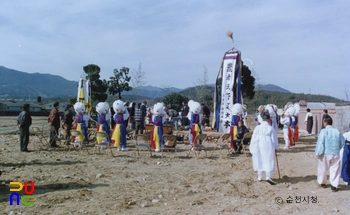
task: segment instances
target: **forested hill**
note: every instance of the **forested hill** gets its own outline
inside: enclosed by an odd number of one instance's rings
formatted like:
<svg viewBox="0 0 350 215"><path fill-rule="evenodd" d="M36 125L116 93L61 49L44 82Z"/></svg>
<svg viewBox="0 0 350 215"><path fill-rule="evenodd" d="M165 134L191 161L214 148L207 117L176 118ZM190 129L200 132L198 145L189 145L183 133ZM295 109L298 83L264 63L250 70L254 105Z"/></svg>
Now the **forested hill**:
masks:
<svg viewBox="0 0 350 215"><path fill-rule="evenodd" d="M72 97L76 97L78 82L66 80L62 77L57 75L34 73L31 74L15 70L0 66L0 97L5 98L24 98L40 96L47 98L59 97L65 100ZM280 107L284 105L288 102L298 102L301 100L305 100L309 102L322 102L343 103L344 101L330 96L307 94L300 94L292 93L276 85L266 84L268 85L257 85L255 97L252 100L244 99L244 102L250 111L252 111L260 105L272 103L277 105ZM134 92L123 92L122 95L124 101L142 101L146 100L151 104L161 101L164 96L172 92L179 93L186 96L191 99L202 102L198 93L202 94L201 98L203 98L203 93L206 94L207 103L213 104L214 87L213 85L209 85L204 88L202 87L191 87L183 90L172 87L164 88L153 86L142 86ZM114 96L109 95L108 101L113 101L118 98Z"/></svg>
<svg viewBox="0 0 350 215"><path fill-rule="evenodd" d="M300 100L304 100L308 102L328 102L340 104L345 102L344 101L331 96L311 94L295 93L286 92L282 92L263 90L256 90L254 98L250 100L243 98L244 104L246 104L249 112L253 111L261 105L268 104L275 104L279 107L283 107L287 102L299 102ZM180 92L181 94L186 96L194 100L200 100L196 88L192 87ZM208 86L206 91L213 96L214 94L214 87Z"/></svg>
<svg viewBox="0 0 350 215"><path fill-rule="evenodd" d="M272 84L268 84L262 85L263 84L260 84L256 85L255 89L258 90L264 90L269 91L280 92L291 93L291 92L278 86Z"/></svg>
<svg viewBox="0 0 350 215"><path fill-rule="evenodd" d="M278 92L262 90L257 90L255 95L253 99L251 100L244 100L244 102L247 106L250 111L252 111L261 105L266 104L275 104L279 107L283 107L286 103L291 102L296 103L294 102L299 102L300 100L304 100L308 102L327 102L340 104L345 102L342 100L334 97L323 95L312 94L294 93L290 93Z"/></svg>
<svg viewBox="0 0 350 215"><path fill-rule="evenodd" d="M71 81L67 80L60 76L56 75L35 73L31 74L15 70L0 66L0 87L1 97L27 97L29 96L34 97L39 96L46 97L69 96L75 96L77 92L78 82Z"/></svg>

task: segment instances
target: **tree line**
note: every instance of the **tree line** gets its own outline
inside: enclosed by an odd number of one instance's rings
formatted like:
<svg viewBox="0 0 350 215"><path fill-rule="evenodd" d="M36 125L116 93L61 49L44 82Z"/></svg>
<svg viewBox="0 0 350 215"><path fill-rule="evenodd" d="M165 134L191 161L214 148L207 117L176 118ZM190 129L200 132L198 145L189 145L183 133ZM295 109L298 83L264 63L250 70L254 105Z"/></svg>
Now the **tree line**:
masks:
<svg viewBox="0 0 350 215"><path fill-rule="evenodd" d="M83 69L86 75L85 79L90 81L91 96L92 102L105 102L109 95L117 95L118 99L122 99L122 95L121 95L123 91L129 91L133 89L133 87L129 85L131 80L130 69L127 67L123 67L120 69L113 69L113 75L107 80L103 79L102 81L100 78L100 74L101 70L99 66L94 64L89 64L85 66L84 65ZM133 82L136 87L141 85L145 83L144 78L145 73L142 69L141 63L139 64L138 70L133 72L132 74L134 77ZM76 100L76 97L72 97L67 102L71 104L74 104Z"/></svg>
<svg viewBox="0 0 350 215"><path fill-rule="evenodd" d="M122 91L130 91L134 88L130 85L130 81L134 85L135 94L127 97L133 101L142 99L137 94L137 88L145 84L145 73L142 69L141 63L139 63L138 69L130 74L130 70L127 66L120 69L113 69L113 75L107 80L100 80L100 74L101 70L100 67L94 64L90 64L83 67L87 80L90 80L91 88L91 98L93 102L104 102L113 99L122 99ZM164 102L165 105L172 104L173 108L179 111L181 108L181 102L187 102L191 99L204 104L212 110L213 108L213 100L214 88L208 85L208 69L203 65L204 70L203 74L199 76L199 78L195 84L194 82L195 87L184 91L181 93L170 93L162 98L157 98L154 100ZM247 66L243 65L242 70L242 93L244 97L253 98L255 93L255 79L251 74L251 72ZM68 100L68 103L74 104L76 100L76 96ZM171 87L164 87L164 90ZM108 99L109 94L111 98Z"/></svg>
<svg viewBox="0 0 350 215"><path fill-rule="evenodd" d="M196 83L192 83L195 86L178 93L170 93L163 97L154 99L142 97L138 95L137 88L145 84L145 73L142 69L141 63L139 63L138 69L130 72L129 67L123 67L120 69L113 69L113 76L108 80L100 80L100 67L94 64L90 64L83 67L87 79L89 79L91 84L91 98L93 102L111 102L117 99L122 99L122 92L125 91L135 90L135 94L126 96L124 96L125 99L131 101L140 101L147 100L149 104L150 104L162 101L165 105L172 104L173 108L178 111L181 109L181 102L187 102L191 99L204 104L213 112L213 104L215 87L208 84L208 73L207 68L203 66L204 70L202 75L199 78ZM255 90L255 80L249 68L243 64L242 69L242 90L243 102L247 105L248 112L252 113L255 109L264 104L275 104L279 107L283 107L288 102L298 102L301 100L316 102L324 102L343 103L344 101L330 96L298 93L289 93L273 91L259 90ZM73 104L75 103L77 97L69 99L68 103ZM129 84L132 83L133 87Z"/></svg>

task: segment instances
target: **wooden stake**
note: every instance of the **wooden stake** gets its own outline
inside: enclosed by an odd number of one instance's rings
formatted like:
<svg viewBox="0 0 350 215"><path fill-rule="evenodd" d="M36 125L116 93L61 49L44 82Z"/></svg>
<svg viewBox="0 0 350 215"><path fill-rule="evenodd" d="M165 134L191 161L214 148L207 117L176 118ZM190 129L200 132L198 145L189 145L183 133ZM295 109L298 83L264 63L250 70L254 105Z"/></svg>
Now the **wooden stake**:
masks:
<svg viewBox="0 0 350 215"><path fill-rule="evenodd" d="M279 167L277 155L277 153L275 150L275 155L277 167L278 171L279 179L281 179Z"/></svg>

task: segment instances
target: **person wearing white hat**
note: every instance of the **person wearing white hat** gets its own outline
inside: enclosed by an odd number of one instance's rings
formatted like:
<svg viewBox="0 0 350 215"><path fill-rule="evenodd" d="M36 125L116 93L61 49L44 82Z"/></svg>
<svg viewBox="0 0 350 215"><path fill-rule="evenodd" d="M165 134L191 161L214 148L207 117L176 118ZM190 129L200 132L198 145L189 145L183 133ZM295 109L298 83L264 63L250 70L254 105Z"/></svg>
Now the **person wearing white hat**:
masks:
<svg viewBox="0 0 350 215"><path fill-rule="evenodd" d="M277 184L271 179L271 175L275 169L275 151L278 150L278 142L274 137L274 131L273 127L269 124L270 116L269 111L265 109L265 110L261 112L261 117L263 121L254 130L251 140L249 149L252 155L253 170L258 172L258 181L262 180L263 171L267 172L266 173L266 181L272 185Z"/></svg>
<svg viewBox="0 0 350 215"><path fill-rule="evenodd" d="M282 113L282 119L281 117L280 122L283 126L283 129L285 145L284 150L290 149L293 144L293 138L291 138L292 134L291 123L290 113L288 109L287 109L283 115Z"/></svg>
<svg viewBox="0 0 350 215"><path fill-rule="evenodd" d="M243 109L241 104L239 103L237 103L233 105L231 109L232 116L231 117L230 135L231 136L230 147L231 149L235 150L234 154L238 148L236 139L237 140L238 128L237 130L238 123L241 119L241 114Z"/></svg>
<svg viewBox="0 0 350 215"><path fill-rule="evenodd" d="M291 116L291 126L293 133L293 145L294 147L299 138L299 131L298 120L299 110L294 107L293 106L294 111Z"/></svg>

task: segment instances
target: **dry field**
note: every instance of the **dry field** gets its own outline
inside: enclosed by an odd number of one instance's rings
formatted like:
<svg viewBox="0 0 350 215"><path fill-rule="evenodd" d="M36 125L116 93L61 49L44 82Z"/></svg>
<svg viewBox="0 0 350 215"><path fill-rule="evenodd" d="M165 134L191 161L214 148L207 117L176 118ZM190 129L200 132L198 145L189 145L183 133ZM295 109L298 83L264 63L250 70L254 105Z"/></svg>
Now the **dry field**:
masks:
<svg viewBox="0 0 350 215"><path fill-rule="evenodd" d="M0 117L0 169L3 173L0 180L0 214L60 214L64 215L75 214L218 214L349 214L350 204L349 186L340 185L339 192L332 193L329 187L326 189L318 188L316 180L317 166L317 160L314 155L315 137L301 134L301 138L294 149L286 151L280 150L278 156L281 178L280 180L276 171L273 176L278 185L272 186L265 182L256 182L257 175L252 169L251 158L250 154L219 156L219 150L215 151L213 157L205 157L203 152L197 159L193 153L190 157L186 157L189 147L186 143L178 143L178 152L165 152L163 159L159 153L150 158L145 151L139 157L135 157L135 141L129 141L129 152L118 152L113 148L114 157L106 157L104 153L92 155L92 146L88 155L85 151L67 151L64 147L57 150L44 147L34 136L30 136L29 154L19 152L18 134L8 133L15 130L16 117ZM34 206L9 206L9 181L35 181ZM46 127L46 117L33 117L33 125ZM208 151L213 150L214 142L209 140L205 145ZM283 148L282 132L279 139L280 148Z"/></svg>

